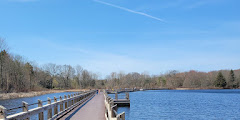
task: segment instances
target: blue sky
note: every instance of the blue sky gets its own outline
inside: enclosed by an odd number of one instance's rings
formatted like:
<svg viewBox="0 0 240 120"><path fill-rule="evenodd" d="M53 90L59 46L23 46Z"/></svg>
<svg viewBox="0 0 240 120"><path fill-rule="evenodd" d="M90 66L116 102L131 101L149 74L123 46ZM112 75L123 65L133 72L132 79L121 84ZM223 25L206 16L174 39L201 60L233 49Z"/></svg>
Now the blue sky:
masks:
<svg viewBox="0 0 240 120"><path fill-rule="evenodd" d="M123 71L128 72L142 72L147 71L151 74L157 74L166 72L172 70L186 71L191 70L207 71L223 69L240 69L240 62L239 50L240 41L240 21L239 8L240 0L100 0L4 0L0 0L0 37L5 38L9 46L12 53L21 55L25 57L30 61L34 61L40 64L51 63L76 65L78 64L91 71L100 73L102 77L114 71L115 72Z"/></svg>

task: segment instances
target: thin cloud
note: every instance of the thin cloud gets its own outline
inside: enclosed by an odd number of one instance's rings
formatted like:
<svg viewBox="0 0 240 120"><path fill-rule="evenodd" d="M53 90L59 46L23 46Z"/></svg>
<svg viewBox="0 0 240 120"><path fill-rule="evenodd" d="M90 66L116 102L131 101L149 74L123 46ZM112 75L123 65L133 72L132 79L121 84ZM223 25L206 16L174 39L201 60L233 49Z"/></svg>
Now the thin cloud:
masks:
<svg viewBox="0 0 240 120"><path fill-rule="evenodd" d="M139 12L126 8L119 6L109 3L98 0L93 0L96 2L106 5L110 6L123 10L136 14L142 15L146 17L148 17L152 19L159 20L157 21L165 22L163 19L156 17L150 15L145 13Z"/></svg>

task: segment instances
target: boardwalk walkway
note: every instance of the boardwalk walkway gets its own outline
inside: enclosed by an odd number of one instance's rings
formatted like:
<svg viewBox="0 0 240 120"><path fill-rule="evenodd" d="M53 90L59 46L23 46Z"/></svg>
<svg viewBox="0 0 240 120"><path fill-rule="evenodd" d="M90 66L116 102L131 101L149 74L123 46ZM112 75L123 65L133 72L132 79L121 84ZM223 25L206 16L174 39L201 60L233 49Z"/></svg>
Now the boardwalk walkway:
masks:
<svg viewBox="0 0 240 120"><path fill-rule="evenodd" d="M66 120L64 119L69 120L105 120L105 115L104 117L105 111L104 98L103 93L99 93L99 94L92 98L92 100L91 100L85 104L85 105L81 107L81 106L77 108L72 112L68 113L67 118L61 118L61 120Z"/></svg>

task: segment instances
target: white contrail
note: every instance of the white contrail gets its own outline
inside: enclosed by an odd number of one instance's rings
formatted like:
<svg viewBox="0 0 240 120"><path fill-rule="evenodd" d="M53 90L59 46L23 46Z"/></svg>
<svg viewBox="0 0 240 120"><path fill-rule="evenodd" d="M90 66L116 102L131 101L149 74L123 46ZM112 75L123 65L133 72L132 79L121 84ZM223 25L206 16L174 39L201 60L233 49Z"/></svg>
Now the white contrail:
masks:
<svg viewBox="0 0 240 120"><path fill-rule="evenodd" d="M110 6L124 10L129 12L141 15L154 19L162 22L165 22L163 19L149 15L145 13L139 12L126 8L112 4L98 0L93 0L96 2Z"/></svg>

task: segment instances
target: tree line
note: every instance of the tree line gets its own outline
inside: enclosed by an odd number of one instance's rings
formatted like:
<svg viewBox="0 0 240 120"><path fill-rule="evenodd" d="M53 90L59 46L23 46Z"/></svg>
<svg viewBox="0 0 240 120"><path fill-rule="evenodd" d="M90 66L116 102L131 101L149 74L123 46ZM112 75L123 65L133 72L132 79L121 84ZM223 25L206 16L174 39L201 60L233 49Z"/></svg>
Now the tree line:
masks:
<svg viewBox="0 0 240 120"><path fill-rule="evenodd" d="M25 92L37 90L52 89L71 89L75 88L80 89L90 89L94 88L99 89L109 89L132 88L143 88L147 89L156 88L218 88L238 88L240 84L240 70L226 70L206 72L201 72L192 70L187 72L179 72L175 70L170 71L164 74L155 75L151 75L146 72L141 73L135 72L130 73L118 72L113 72L104 79L99 78L99 75L83 68L79 65L75 66L67 65L59 65L51 63L39 66L32 62L27 61L22 57L18 55L10 54L7 46L5 40L0 38L0 92Z"/></svg>
<svg viewBox="0 0 240 120"><path fill-rule="evenodd" d="M228 88L232 89L234 88L238 88L240 84L240 70L224 70L218 71L204 72L200 72L193 70L192 70L188 72L179 72L175 70L173 70L164 74L156 75L150 75L146 72L141 74L136 72L130 73L124 74L126 73L120 72L118 73L114 72L109 75L106 80L106 87L110 89L115 88L113 89L128 88L143 88L147 89L158 88L173 88L171 89L180 88L200 88L204 89L213 88Z"/></svg>
<svg viewBox="0 0 240 120"><path fill-rule="evenodd" d="M39 66L34 63L26 61L24 58L18 55L11 54L8 52L8 48L5 40L0 38L0 91L3 92L24 92L36 90L51 89L63 89L80 88L84 89L85 88L90 88L101 87L102 83L95 80L97 80L99 76L99 75L82 68L80 65L74 66L74 67L70 65L58 65L51 63L46 64L41 66Z"/></svg>

